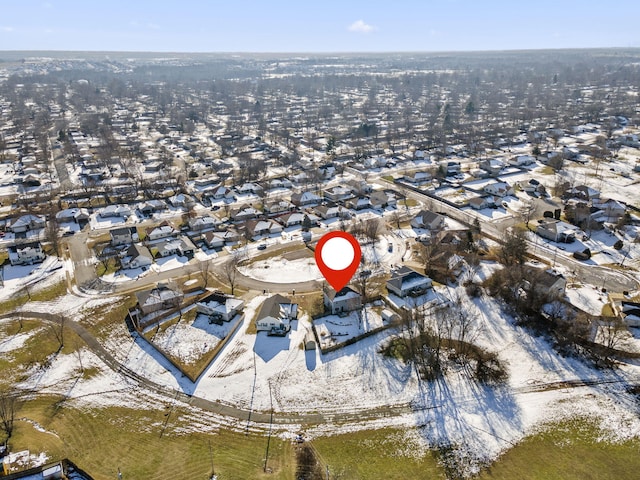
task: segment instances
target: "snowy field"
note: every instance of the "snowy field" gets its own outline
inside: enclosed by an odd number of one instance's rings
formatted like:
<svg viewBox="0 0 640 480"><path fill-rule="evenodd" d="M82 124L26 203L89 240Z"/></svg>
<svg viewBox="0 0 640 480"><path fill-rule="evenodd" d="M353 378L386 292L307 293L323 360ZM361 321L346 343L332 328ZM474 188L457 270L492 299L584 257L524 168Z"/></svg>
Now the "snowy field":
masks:
<svg viewBox="0 0 640 480"><path fill-rule="evenodd" d="M222 325L210 324L206 315L198 314L192 322L180 322L171 326L151 337L153 343L170 356L185 364L192 364L217 347L220 342L224 340L240 320L240 316L236 316L228 322L224 321ZM147 330L151 331L156 327L152 326Z"/></svg>
<svg viewBox="0 0 640 480"><path fill-rule="evenodd" d="M347 414L381 408L395 413L374 420L365 416L360 422L346 421L318 426L291 425L283 428L282 435L303 430L308 437L385 426L407 428L419 426L416 441L425 448L441 443L461 445L461 453L478 465L493 458L547 422L585 415L598 419L614 440L640 436L640 425L635 398L615 383L575 388L551 388L555 381L637 379L640 373L637 366L627 365L611 374L597 370L575 359L560 357L545 341L516 326L495 300L485 297L469 300L461 289L449 289L445 296L462 298L476 320L479 331L478 344L498 354L506 364L510 375L507 385L500 387L479 386L462 371L451 370L443 380L429 385L418 380L412 367L380 355L379 349L393 332L388 330L326 355L318 351L305 351L299 348L311 326L306 316L294 322L288 337L270 337L265 334L246 334L246 328L265 297L253 298L245 309L246 318L221 355L210 366L196 385L183 378L163 357L143 342L130 336L124 326L117 327L104 345L125 366L158 383L196 396L246 409L269 411L271 392L276 412L316 413ZM70 390L70 380L80 367L76 355L58 355L48 370L34 372L23 387L38 387L41 391L65 393L70 400L86 406L131 405L133 383L106 368L92 353L82 350L82 362L85 367L95 365L101 373L92 378L74 383ZM203 344L182 327L166 334L174 345ZM223 335L207 329L208 324L190 328L202 335ZM355 332L356 324L333 326L334 332ZM198 422L184 426L185 431L200 431L204 426ZM479 269L478 274L484 277L494 266ZM20 348L20 341L7 345L4 350ZM141 408L150 408L149 401L136 403ZM344 318L334 317L335 322L344 322ZM186 351L181 354L188 358L191 352Z"/></svg>
<svg viewBox="0 0 640 480"><path fill-rule="evenodd" d="M247 266L240 266L238 269L243 275L260 280L275 283L292 283L313 280L321 280L323 277L316 264L315 259L311 258L303 258L292 260L288 260L282 257L276 257L254 262Z"/></svg>
<svg viewBox="0 0 640 480"><path fill-rule="evenodd" d="M319 318L314 321L314 325L321 344L321 348L325 349L336 345L345 343L349 340L381 327L386 326L379 313L374 309L367 307L366 314L360 311L352 312L348 315L343 317L336 315L331 315Z"/></svg>

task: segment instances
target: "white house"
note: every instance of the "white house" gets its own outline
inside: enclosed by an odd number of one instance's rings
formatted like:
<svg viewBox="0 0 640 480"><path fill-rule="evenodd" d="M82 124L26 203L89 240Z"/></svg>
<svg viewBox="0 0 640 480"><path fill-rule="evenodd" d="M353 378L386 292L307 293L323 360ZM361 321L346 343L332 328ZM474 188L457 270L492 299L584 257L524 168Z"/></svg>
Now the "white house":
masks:
<svg viewBox="0 0 640 480"><path fill-rule="evenodd" d="M155 227L150 227L146 229L147 238L150 242L156 240L173 236L177 233L175 229L172 226L165 222L162 224Z"/></svg>
<svg viewBox="0 0 640 480"><path fill-rule="evenodd" d="M509 184L505 182L495 182L485 186L484 189L485 192L491 195L502 197L514 194L513 188Z"/></svg>
<svg viewBox="0 0 640 480"><path fill-rule="evenodd" d="M21 233L29 231L37 230L41 229L45 227L46 221L44 216L27 214L17 218L8 226L8 230L15 233Z"/></svg>
<svg viewBox="0 0 640 480"><path fill-rule="evenodd" d="M334 314L356 310L362 307L362 296L358 293L349 287L345 287L337 292L332 289L325 289L323 293L324 304L331 313Z"/></svg>
<svg viewBox="0 0 640 480"><path fill-rule="evenodd" d="M123 227L119 228L109 230L111 240L110 242L112 246L118 246L123 245L130 244L138 240L136 231L135 227Z"/></svg>
<svg viewBox="0 0 640 480"><path fill-rule="evenodd" d="M184 297L183 292L173 284L159 283L155 288L136 293L138 307L143 315L146 315L161 310L174 308L180 305Z"/></svg>
<svg viewBox="0 0 640 480"><path fill-rule="evenodd" d="M287 298L281 295L277 294L264 301L256 317L256 331L265 331L275 334L285 334L291 329L291 321L297 319L298 311L298 305L292 302Z"/></svg>
<svg viewBox="0 0 640 480"><path fill-rule="evenodd" d="M214 293L196 303L197 312L207 315L212 318L218 318L224 321L229 321L237 314L242 311L244 305L244 301L234 297Z"/></svg>
<svg viewBox="0 0 640 480"><path fill-rule="evenodd" d="M126 251L121 261L123 268L141 268L150 266L153 262L153 258L149 250L144 245L133 243Z"/></svg>
<svg viewBox="0 0 640 480"><path fill-rule="evenodd" d="M190 228L195 231L200 231L211 230L221 223L219 220L210 216L203 216L201 217L193 218L189 219L188 223Z"/></svg>
<svg viewBox="0 0 640 480"><path fill-rule="evenodd" d="M404 297L411 294L421 294L433 286L431 279L405 266L402 266L393 272L391 277L386 283L387 290L395 294L400 297Z"/></svg>
<svg viewBox="0 0 640 480"><path fill-rule="evenodd" d="M130 208L125 205L108 205L99 211L98 215L102 218L118 217L125 218L129 217L132 213Z"/></svg>
<svg viewBox="0 0 640 480"><path fill-rule="evenodd" d="M40 242L30 242L28 243L22 244L11 247L8 248L9 258L11 265L23 265L43 262L46 256L42 250Z"/></svg>
<svg viewBox="0 0 640 480"><path fill-rule="evenodd" d="M291 195L291 203L297 206L308 206L320 203L322 199L317 195L311 192L304 192L300 193L295 193Z"/></svg>
<svg viewBox="0 0 640 480"><path fill-rule="evenodd" d="M415 228L423 228L431 230L437 230L443 228L445 223L445 219L442 215L426 210L421 210L410 222L411 226Z"/></svg>

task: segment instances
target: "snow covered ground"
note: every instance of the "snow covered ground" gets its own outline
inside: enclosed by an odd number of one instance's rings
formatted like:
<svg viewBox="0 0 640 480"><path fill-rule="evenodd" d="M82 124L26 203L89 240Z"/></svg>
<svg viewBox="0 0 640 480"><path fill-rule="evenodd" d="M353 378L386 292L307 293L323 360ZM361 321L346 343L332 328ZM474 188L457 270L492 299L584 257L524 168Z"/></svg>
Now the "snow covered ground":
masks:
<svg viewBox="0 0 640 480"><path fill-rule="evenodd" d="M385 325L379 313L367 306L366 313L359 311L352 312L346 316L331 315L319 318L314 321L316 331L321 344L321 348L324 349L340 344L342 344L349 340L381 327Z"/></svg>
<svg viewBox="0 0 640 480"><path fill-rule="evenodd" d="M299 348L311 326L306 316L293 323L291 332L285 337L269 337L265 333L247 334L245 329L266 297L260 295L247 303L244 323L195 386L183 377L163 357L141 340L131 336L123 325L116 327L104 344L106 349L127 367L156 382L203 398L259 411L270 411L270 394L276 412L315 413L320 412L337 415L378 408L396 413L379 419L308 427L297 425L284 429L293 433L303 428L309 437L358 429L387 426L418 427L416 441L425 447L441 444L454 444L461 447L460 454L479 464L495 457L544 423L577 415L588 415L600 419L604 428L616 439L640 435L640 423L634 398L615 383L576 388L545 388L560 381L635 378L639 376L638 366L626 365L618 372L604 373L575 359L561 357L542 339L515 325L494 299L485 296L470 301L460 289L448 289L447 298L461 297L477 322L479 345L496 352L506 364L510 375L507 385L500 387L481 386L469 379L464 371L450 370L444 380L430 384L418 380L412 367L381 355L379 348L393 332L388 330L326 355ZM95 366L101 373L74 383L80 367L77 355L57 355L49 369L34 371L22 387L66 394L69 400L86 405L136 405L148 409L155 401L132 403L139 389L132 381L108 369L89 351L81 350L83 368ZM202 328L179 328L166 333L167 340L188 358L191 353L179 349L202 346L206 334L221 339L222 332L208 331L214 326L205 324ZM82 312L86 306L68 296L46 309ZM5 351L21 348L22 337L10 341L3 337L0 344ZM495 265L487 265L477 273L484 277ZM204 428L198 423L183 426L187 430ZM355 327L341 325L350 332Z"/></svg>
<svg viewBox="0 0 640 480"><path fill-rule="evenodd" d="M292 260L288 260L282 257L276 257L254 262L247 266L240 266L238 269L243 275L264 281L276 283L289 283L302 282L312 280L319 280L323 278L313 258L304 258Z"/></svg>
<svg viewBox="0 0 640 480"><path fill-rule="evenodd" d="M224 340L240 319L238 315L229 322L225 322L221 325L210 324L206 315L199 314L192 322L180 322L165 329L152 337L153 343L166 353L186 364L191 364L196 362L208 352L216 348L220 342ZM152 326L150 330L156 328Z"/></svg>

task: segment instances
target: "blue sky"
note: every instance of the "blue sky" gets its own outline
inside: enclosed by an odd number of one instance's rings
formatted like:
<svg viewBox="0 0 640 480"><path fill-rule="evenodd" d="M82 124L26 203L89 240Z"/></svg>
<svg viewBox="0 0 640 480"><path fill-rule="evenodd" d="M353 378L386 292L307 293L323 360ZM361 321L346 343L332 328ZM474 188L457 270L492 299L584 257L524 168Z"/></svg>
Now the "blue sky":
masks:
<svg viewBox="0 0 640 480"><path fill-rule="evenodd" d="M330 52L391 51L452 51L555 48L640 47L640 1L622 0L617 2L558 0L521 1L485 0L341 0L308 1L276 0L200 0L165 1L161 0L98 1L86 0L0 0L0 50L75 50L201 52Z"/></svg>

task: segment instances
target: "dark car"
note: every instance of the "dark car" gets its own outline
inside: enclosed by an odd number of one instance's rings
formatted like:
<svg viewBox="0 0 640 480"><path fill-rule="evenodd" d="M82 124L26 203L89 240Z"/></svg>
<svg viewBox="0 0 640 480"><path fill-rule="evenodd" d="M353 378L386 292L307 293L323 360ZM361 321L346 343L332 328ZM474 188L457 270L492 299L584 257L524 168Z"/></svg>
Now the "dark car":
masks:
<svg viewBox="0 0 640 480"><path fill-rule="evenodd" d="M257 249L260 250L264 250L268 247L267 246L266 244L262 244L258 245Z"/></svg>

